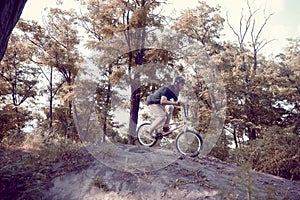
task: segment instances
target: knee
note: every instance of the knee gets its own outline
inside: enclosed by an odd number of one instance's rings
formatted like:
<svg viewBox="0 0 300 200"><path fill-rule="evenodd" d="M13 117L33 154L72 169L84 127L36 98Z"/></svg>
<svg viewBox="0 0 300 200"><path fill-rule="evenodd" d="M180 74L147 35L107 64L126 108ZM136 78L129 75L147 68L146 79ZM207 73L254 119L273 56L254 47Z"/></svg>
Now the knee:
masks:
<svg viewBox="0 0 300 200"><path fill-rule="evenodd" d="M168 113L173 113L174 109L174 106L172 105L170 105L166 107L167 114Z"/></svg>
<svg viewBox="0 0 300 200"><path fill-rule="evenodd" d="M163 118L164 121L166 121L168 117L168 115L166 113Z"/></svg>
<svg viewBox="0 0 300 200"><path fill-rule="evenodd" d="M167 114L164 115L160 117L160 118L162 122L165 122L167 120L168 116Z"/></svg>

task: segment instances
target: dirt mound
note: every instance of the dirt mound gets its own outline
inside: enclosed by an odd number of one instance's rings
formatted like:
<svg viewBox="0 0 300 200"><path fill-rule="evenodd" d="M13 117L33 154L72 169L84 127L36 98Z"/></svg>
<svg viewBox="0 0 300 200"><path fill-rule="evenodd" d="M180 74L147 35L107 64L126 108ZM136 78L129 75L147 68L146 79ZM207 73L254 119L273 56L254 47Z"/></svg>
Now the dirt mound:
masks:
<svg viewBox="0 0 300 200"><path fill-rule="evenodd" d="M299 199L300 193L300 183L269 175L249 170L226 163L211 157L204 156L195 158L184 157L173 151L169 151L152 148L146 148L128 145L113 145L105 147L106 151L99 152L102 156L97 157L86 169L79 171L74 171L65 175L56 178L52 180L53 186L44 195L44 199L66 199L70 200L89 199L125 199L187 199L295 199ZM151 161L146 163L145 159Z"/></svg>

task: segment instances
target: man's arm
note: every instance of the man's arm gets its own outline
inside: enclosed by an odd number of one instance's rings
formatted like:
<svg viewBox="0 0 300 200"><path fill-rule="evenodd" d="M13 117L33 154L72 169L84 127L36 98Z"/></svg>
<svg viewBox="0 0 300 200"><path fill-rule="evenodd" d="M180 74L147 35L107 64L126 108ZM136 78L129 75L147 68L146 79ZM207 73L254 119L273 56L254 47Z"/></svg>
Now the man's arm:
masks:
<svg viewBox="0 0 300 200"><path fill-rule="evenodd" d="M176 101L169 101L166 96L162 96L160 100L160 104L163 105L171 105L178 106L182 104L178 101L174 102Z"/></svg>

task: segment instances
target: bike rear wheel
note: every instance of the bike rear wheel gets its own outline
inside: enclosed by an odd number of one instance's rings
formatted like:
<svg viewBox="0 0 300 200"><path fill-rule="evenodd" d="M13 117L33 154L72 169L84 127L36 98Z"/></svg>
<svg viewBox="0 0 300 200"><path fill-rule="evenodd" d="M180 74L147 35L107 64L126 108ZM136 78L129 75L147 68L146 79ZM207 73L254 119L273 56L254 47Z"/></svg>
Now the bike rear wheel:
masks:
<svg viewBox="0 0 300 200"><path fill-rule="evenodd" d="M137 131L137 137L138 141L141 145L151 147L155 145L157 141L157 139L155 138L153 138L145 131L149 130L150 124L151 123L144 123L140 125Z"/></svg>
<svg viewBox="0 0 300 200"><path fill-rule="evenodd" d="M198 156L200 152L201 149L203 149L203 140L199 133L189 130L187 130L182 132L177 136L176 141L176 147L179 152L180 153L187 156L194 157Z"/></svg>

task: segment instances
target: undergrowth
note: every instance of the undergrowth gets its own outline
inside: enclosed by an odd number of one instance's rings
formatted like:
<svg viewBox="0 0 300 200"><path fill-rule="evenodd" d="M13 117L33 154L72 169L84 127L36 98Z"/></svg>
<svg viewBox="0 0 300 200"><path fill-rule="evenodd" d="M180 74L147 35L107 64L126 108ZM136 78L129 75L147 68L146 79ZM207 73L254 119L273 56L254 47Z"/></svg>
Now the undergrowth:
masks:
<svg viewBox="0 0 300 200"><path fill-rule="evenodd" d="M80 143L78 143L57 139L45 145L39 137L26 139L22 145L8 145L4 143L0 143L0 155L1 153L0 162L0 200L23 199L42 199L43 193L46 190L51 187L51 180L56 177L66 174L72 171L85 169L93 158L85 150Z"/></svg>
<svg viewBox="0 0 300 200"><path fill-rule="evenodd" d="M257 139L242 147L231 151L229 158L225 161L240 165L247 163L254 170L282 177L291 180L300 180L300 151L299 147L300 141L300 136L285 132L277 127L267 130L261 139Z"/></svg>

